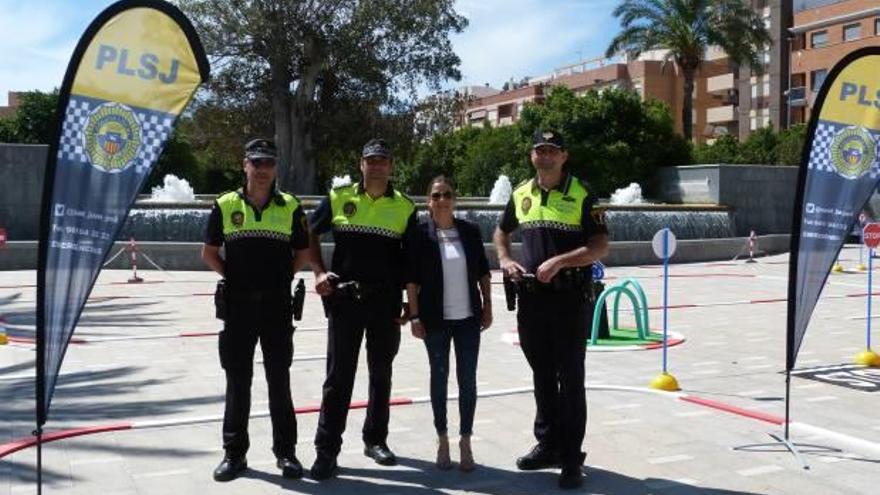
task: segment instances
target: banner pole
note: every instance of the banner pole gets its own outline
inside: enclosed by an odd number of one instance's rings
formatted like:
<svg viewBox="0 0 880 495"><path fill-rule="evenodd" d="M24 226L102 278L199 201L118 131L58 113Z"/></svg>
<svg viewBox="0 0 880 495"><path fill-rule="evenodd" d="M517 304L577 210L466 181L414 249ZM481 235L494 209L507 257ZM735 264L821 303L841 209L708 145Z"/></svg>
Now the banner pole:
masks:
<svg viewBox="0 0 880 495"><path fill-rule="evenodd" d="M790 391L791 375L790 370L786 369L786 379L785 402L785 414L784 433L784 437L787 442L789 439L790 409Z"/></svg>
<svg viewBox="0 0 880 495"><path fill-rule="evenodd" d="M866 339L866 347L867 351L871 351L871 328L872 306L872 270L873 248L868 248L868 280L867 303L867 321L866 330L867 334Z"/></svg>
<svg viewBox="0 0 880 495"><path fill-rule="evenodd" d="M663 367L662 371L665 375L667 372L667 346L668 342L667 337L667 317L668 295L668 269L669 257L668 253L669 249L669 231L668 228L664 231L663 247L664 269L663 311Z"/></svg>
<svg viewBox="0 0 880 495"><path fill-rule="evenodd" d="M41 495L42 491L42 429L38 426L36 430L33 432L37 439L36 446L36 457L37 455L36 464L37 492L37 495Z"/></svg>

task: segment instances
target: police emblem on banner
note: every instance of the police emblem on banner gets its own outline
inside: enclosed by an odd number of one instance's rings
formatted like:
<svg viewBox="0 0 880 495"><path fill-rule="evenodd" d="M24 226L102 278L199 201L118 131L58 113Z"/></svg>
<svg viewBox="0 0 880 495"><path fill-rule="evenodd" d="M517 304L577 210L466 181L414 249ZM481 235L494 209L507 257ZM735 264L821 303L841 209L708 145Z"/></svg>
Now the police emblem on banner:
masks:
<svg viewBox="0 0 880 495"><path fill-rule="evenodd" d="M532 205L532 203L531 198L527 197L524 197L521 203L521 207L523 214L527 214L530 209Z"/></svg>
<svg viewBox="0 0 880 495"><path fill-rule="evenodd" d="M859 127L847 127L839 132L834 138L831 144L831 160L835 171L844 178L851 179L857 179L870 170L876 157L876 143L868 131Z"/></svg>
<svg viewBox="0 0 880 495"><path fill-rule="evenodd" d="M236 211L231 214L230 220L234 227L238 228L242 226L244 222L244 214L240 211Z"/></svg>
<svg viewBox="0 0 880 495"><path fill-rule="evenodd" d="M130 107L116 103L106 103L96 107L89 116L84 131L84 148L90 163L95 167L104 172L117 173L126 169L133 164L138 156L143 141L140 122Z"/></svg>
<svg viewBox="0 0 880 495"><path fill-rule="evenodd" d="M347 217L351 217L355 215L357 211L357 208L354 202L348 201L350 202L345 203L343 207L343 214Z"/></svg>

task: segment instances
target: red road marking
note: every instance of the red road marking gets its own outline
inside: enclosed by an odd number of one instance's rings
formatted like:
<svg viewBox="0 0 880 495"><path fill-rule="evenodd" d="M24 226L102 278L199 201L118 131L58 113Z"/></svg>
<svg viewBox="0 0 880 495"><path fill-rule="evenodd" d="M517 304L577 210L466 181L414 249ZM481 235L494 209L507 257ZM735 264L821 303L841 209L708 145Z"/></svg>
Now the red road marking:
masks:
<svg viewBox="0 0 880 495"><path fill-rule="evenodd" d="M758 304L769 303L784 302L788 300L787 298L772 298L768 299L761 299L751 300L747 303L752 304Z"/></svg>
<svg viewBox="0 0 880 495"><path fill-rule="evenodd" d="M652 344L648 344L643 346L645 349L652 350L658 349L663 347L662 342ZM682 343L685 339L668 339L667 345L671 347Z"/></svg>
<svg viewBox="0 0 880 495"><path fill-rule="evenodd" d="M128 430L133 428L133 423L116 423L107 425L88 427L57 431L44 434L42 438L43 444L59 440L85 435L116 431ZM28 438L17 439L4 444L0 444L0 460L6 456L19 451L36 445L36 437L26 437ZM320 412L320 405L312 405L293 409L298 414L307 414ZM413 398L391 398L389 401L389 406L394 406L409 405L413 404ZM367 407L369 401L357 401L350 404L350 409L362 409Z"/></svg>
<svg viewBox="0 0 880 495"><path fill-rule="evenodd" d="M218 334L218 332L188 332L186 333L182 333L178 336L185 338L194 337L203 337L214 336Z"/></svg>
<svg viewBox="0 0 880 495"><path fill-rule="evenodd" d="M89 427L58 431L44 434L41 440L43 444L63 439L71 438L79 436L106 432L126 430L132 427L131 423L116 423L102 426ZM2 458L16 452L36 445L36 437L26 438L15 440L5 444L0 444L0 458Z"/></svg>
<svg viewBox="0 0 880 495"><path fill-rule="evenodd" d="M781 425L785 422L784 418L759 411L754 411L730 405L712 400L689 396L684 396L679 399L686 402L696 404L737 415L777 425Z"/></svg>

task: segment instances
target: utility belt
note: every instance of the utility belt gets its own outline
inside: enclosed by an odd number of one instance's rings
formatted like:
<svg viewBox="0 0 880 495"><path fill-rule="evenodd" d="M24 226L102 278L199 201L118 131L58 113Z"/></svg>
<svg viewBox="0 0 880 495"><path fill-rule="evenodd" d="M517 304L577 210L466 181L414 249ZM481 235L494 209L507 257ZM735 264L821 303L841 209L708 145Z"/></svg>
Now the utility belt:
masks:
<svg viewBox="0 0 880 495"><path fill-rule="evenodd" d="M569 293L574 292L580 294L585 301L589 300L592 294L591 281L591 272L585 268L568 268L559 271L549 283L540 282L534 274L521 274L520 279L516 281L505 276L503 280L508 311L516 310L516 299L536 294Z"/></svg>
<svg viewBox="0 0 880 495"><path fill-rule="evenodd" d="M293 318L296 322L301 320L305 296L305 285L303 279L299 279L291 297L289 287L273 291L263 290L239 290L231 289L225 279L221 279L217 284L214 297L215 309L215 318L226 321L230 306L236 306L266 303L284 305L289 305Z"/></svg>
<svg viewBox="0 0 880 495"><path fill-rule="evenodd" d="M322 298L324 307L325 315L329 315L329 306L334 302L360 302L377 297L390 296L400 293L401 287L385 283L365 282L353 280L343 280L334 275L330 275L329 282L333 288L333 292L329 296Z"/></svg>

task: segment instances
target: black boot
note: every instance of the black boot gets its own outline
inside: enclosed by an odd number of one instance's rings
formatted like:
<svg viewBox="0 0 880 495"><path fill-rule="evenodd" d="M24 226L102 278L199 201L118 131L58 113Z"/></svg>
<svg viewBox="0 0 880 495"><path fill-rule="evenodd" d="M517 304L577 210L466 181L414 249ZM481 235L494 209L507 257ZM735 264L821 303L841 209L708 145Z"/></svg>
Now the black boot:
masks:
<svg viewBox="0 0 880 495"><path fill-rule="evenodd" d="M537 444L525 455L517 459L516 464L518 469L526 471L551 468L559 466L559 457L558 452L541 444Z"/></svg>
<svg viewBox="0 0 880 495"><path fill-rule="evenodd" d="M302 477L303 473L303 468L300 462L296 457L294 453L287 456L279 457L276 464L278 468L282 470L282 476L285 478L298 479Z"/></svg>
<svg viewBox="0 0 880 495"><path fill-rule="evenodd" d="M243 471L247 468L247 462L245 456L240 456L234 457L226 456L216 468L213 473L214 480L220 482L226 482L234 479Z"/></svg>
<svg viewBox="0 0 880 495"><path fill-rule="evenodd" d="M573 489L581 487L583 483L583 475L581 466L563 466L558 482L559 487L565 489Z"/></svg>
<svg viewBox="0 0 880 495"><path fill-rule="evenodd" d="M310 470L310 474L311 478L317 481L325 480L335 476L337 469L337 465L336 458L319 453Z"/></svg>
<svg viewBox="0 0 880 495"><path fill-rule="evenodd" d="M373 459L378 464L388 466L392 466L397 464L396 457L392 451L384 444L365 445L364 451L364 455Z"/></svg>

